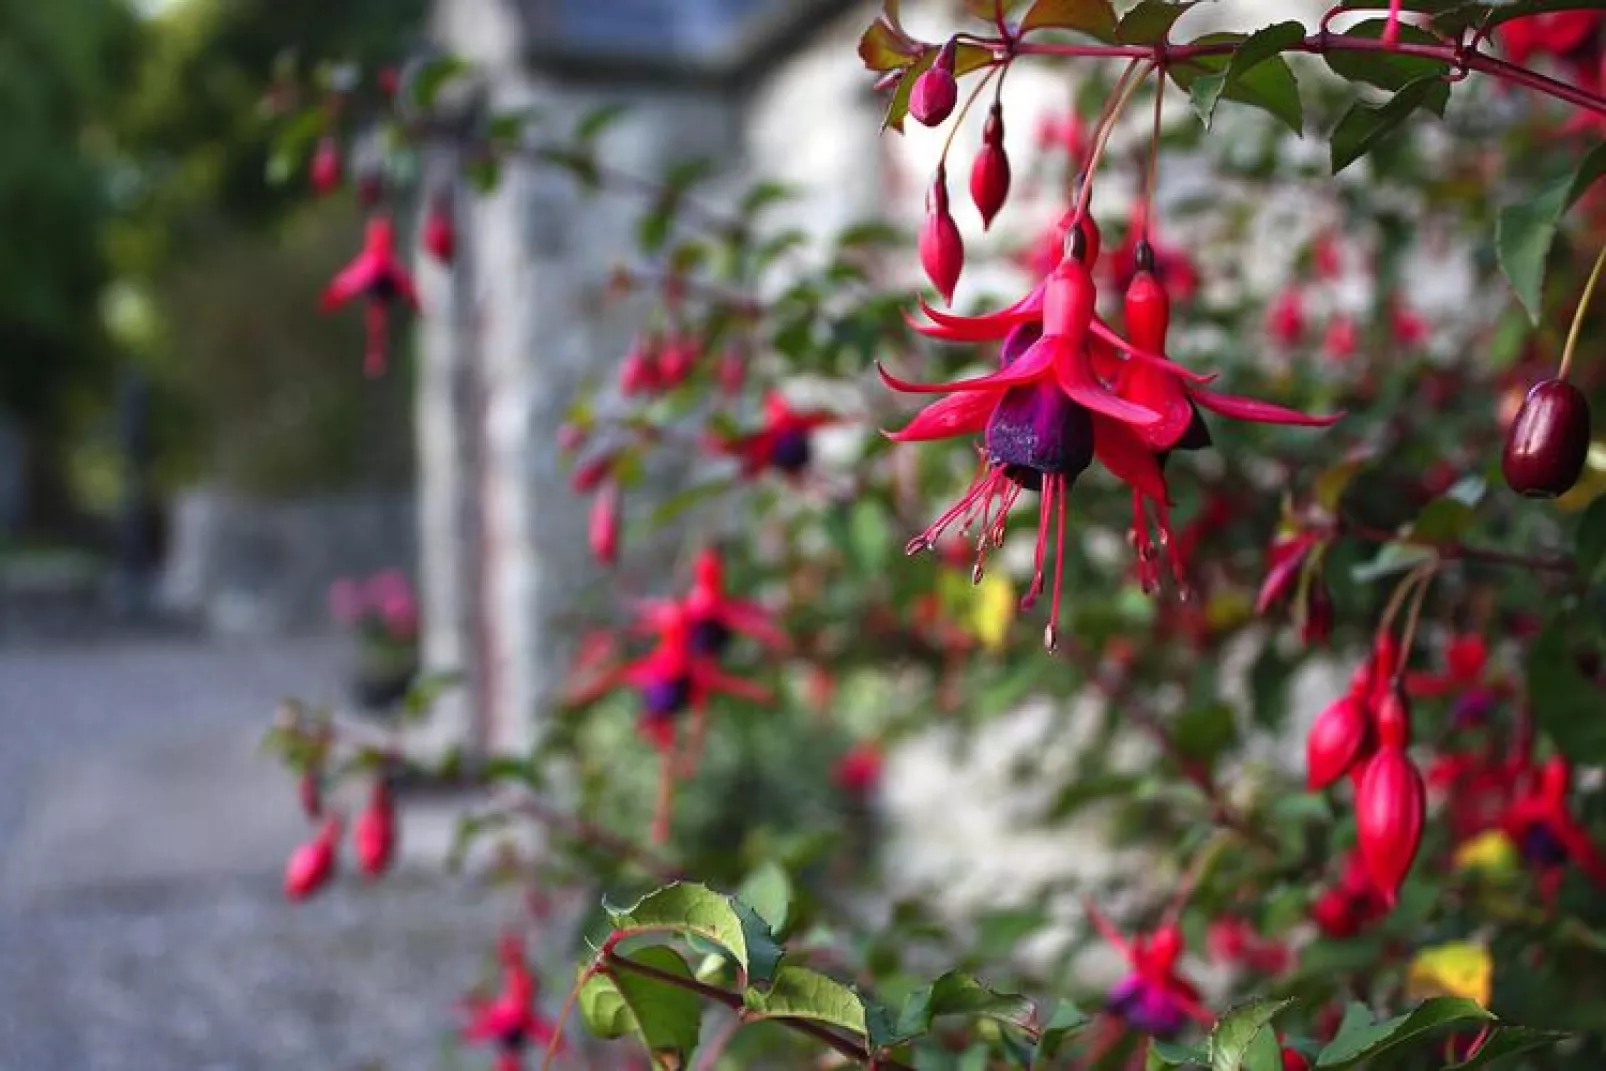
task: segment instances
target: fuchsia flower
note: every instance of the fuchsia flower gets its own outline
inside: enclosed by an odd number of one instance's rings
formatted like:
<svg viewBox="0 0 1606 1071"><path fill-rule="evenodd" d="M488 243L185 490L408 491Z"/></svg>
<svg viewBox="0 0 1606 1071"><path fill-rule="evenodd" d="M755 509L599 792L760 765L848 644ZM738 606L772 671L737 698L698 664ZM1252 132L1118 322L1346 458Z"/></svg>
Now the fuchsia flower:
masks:
<svg viewBox="0 0 1606 1071"><path fill-rule="evenodd" d="M1178 970L1178 963L1184 950L1183 937L1175 923L1167 923L1149 935L1137 935L1129 941L1089 902L1086 906L1088 919L1101 936L1128 960L1133 972L1113 988L1107 997L1106 1008L1135 1029L1162 1039L1172 1038L1182 1031L1190 1018L1208 1027L1215 1022L1215 1016L1203 1006L1199 992Z"/></svg>
<svg viewBox="0 0 1606 1071"><path fill-rule="evenodd" d="M644 602L638 607L638 626L656 632L674 626L678 616L684 616L690 630L689 644L695 654L708 657L722 656L734 633L745 634L774 649L785 649L790 642L769 611L757 604L729 597L724 591L724 565L717 551L707 548L699 554L694 564L694 582L687 596L679 602L652 600Z"/></svg>
<svg viewBox="0 0 1606 1071"><path fill-rule="evenodd" d="M357 256L339 273L324 291L321 301L322 312L331 312L359 297L366 299L367 342L364 365L365 373L372 378L383 374L387 360L389 319L392 306L399 300L415 311L419 309L418 295L411 275L397 259L393 221L386 215L376 215L369 220L364 246Z"/></svg>
<svg viewBox="0 0 1606 1071"><path fill-rule="evenodd" d="M1562 57L1583 50L1598 34L1603 16L1599 11L1561 11L1512 19L1501 24L1496 31L1496 35L1512 63L1525 66L1536 53Z"/></svg>
<svg viewBox="0 0 1606 1071"><path fill-rule="evenodd" d="M1531 774L1510 805L1501 821L1501 827L1518 848L1523 858L1536 873L1542 894L1549 903L1554 903L1568 863L1578 867L1599 888L1606 889L1606 854L1592 841L1583 825L1572 813L1568 805L1572 769L1565 758L1556 755Z"/></svg>
<svg viewBox="0 0 1606 1071"><path fill-rule="evenodd" d="M1124 293L1141 270L1138 264L1139 247L1147 242L1149 270L1161 283L1169 296L1181 302L1190 302L1199 287L1199 273L1193 260L1184 249L1157 240L1145 209L1140 205L1135 210L1122 243L1112 251L1108 266L1112 285Z"/></svg>
<svg viewBox="0 0 1606 1071"><path fill-rule="evenodd" d="M1323 349L1327 356L1334 360L1345 361L1354 356L1359 347L1359 329L1354 319L1346 314L1339 314L1329 321L1323 337Z"/></svg>
<svg viewBox="0 0 1606 1071"><path fill-rule="evenodd" d="M1359 853L1352 853L1337 884L1322 893L1311 906L1311 918L1325 936L1337 939L1352 937L1389 914L1391 906L1374 886Z"/></svg>
<svg viewBox="0 0 1606 1071"><path fill-rule="evenodd" d="M492 997L469 996L462 1001L459 1009L465 1019L461 1032L464 1040L472 1044L493 1044L498 1050L497 1071L517 1071L522 1065L522 1056L528 1047L544 1048L550 1044L557 1026L541 1015L536 1005L539 984L524 958L522 943L511 937L504 939L501 946L502 976L501 989Z"/></svg>
<svg viewBox="0 0 1606 1071"><path fill-rule="evenodd" d="M847 794L854 797L864 797L875 789L880 779L884 760L879 746L873 741L864 741L855 745L838 761L835 771L836 784Z"/></svg>
<svg viewBox="0 0 1606 1071"><path fill-rule="evenodd" d="M788 477L797 477L807 469L813 457L812 433L817 429L837 423L840 418L825 411L795 411L778 391L771 391L765 398L763 423L758 431L734 437L714 437L710 443L715 450L739 459L744 477L752 478L771 468Z"/></svg>
<svg viewBox="0 0 1606 1071"><path fill-rule="evenodd" d="M1048 278L1012 306L980 317L952 316L920 303L930 323L911 322L916 331L943 340L974 342L1003 339L998 373L941 384L911 384L879 368L884 381L897 391L950 395L922 411L902 431L889 435L896 441L919 441L983 433L982 469L963 499L908 545L910 554L934 546L951 524L980 522L976 568L980 571L988 548L1002 543L1007 514L1023 490L1042 491L1034 575L1024 603L1028 605L1044 590L1049 530L1057 522L1056 571L1062 561L1070 488L1094 458L1134 490L1134 539L1144 586L1157 584L1146 511L1153 506L1162 544L1173 544L1163 463L1170 449L1196 449L1210 442L1197 406L1237 418L1269 422L1326 425L1338 417L1313 417L1262 402L1208 391L1198 384L1208 379L1173 362L1162 352L1170 309L1163 289L1152 273L1152 256L1144 253L1126 305L1132 341L1121 337L1095 314L1096 293L1080 229L1073 229L1072 248ZM1060 586L1057 581L1045 641L1052 648L1056 640Z"/></svg>

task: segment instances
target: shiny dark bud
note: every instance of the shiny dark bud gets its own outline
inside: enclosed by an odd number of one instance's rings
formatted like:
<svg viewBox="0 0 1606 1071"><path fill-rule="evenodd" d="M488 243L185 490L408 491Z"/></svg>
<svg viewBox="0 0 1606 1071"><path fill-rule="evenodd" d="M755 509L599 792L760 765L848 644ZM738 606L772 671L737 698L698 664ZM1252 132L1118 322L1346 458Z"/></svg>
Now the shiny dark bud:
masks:
<svg viewBox="0 0 1606 1071"><path fill-rule="evenodd" d="M1553 498L1565 493L1573 487L1582 472L1591 440L1591 422L1588 402L1577 388L1564 380L1545 380L1531 388L1508 431L1502 459L1502 469L1509 487L1525 496L1537 498Z"/></svg>

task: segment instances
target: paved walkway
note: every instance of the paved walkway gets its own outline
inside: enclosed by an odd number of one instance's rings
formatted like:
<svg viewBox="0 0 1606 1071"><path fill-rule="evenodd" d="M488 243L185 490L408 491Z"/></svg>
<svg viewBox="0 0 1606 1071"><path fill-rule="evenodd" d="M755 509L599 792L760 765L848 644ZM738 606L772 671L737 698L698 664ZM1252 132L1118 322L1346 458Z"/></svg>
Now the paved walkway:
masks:
<svg viewBox="0 0 1606 1071"><path fill-rule="evenodd" d="M419 866L370 888L348 880L311 904L292 908L277 891L284 855L306 832L288 778L255 750L277 700L290 692L315 701L337 699L341 650L336 641L300 640L215 645L169 642L0 651L0 1071L334 1071L478 1068L482 1060L452 1055L451 1003L478 974L507 905L483 903L487 893Z"/></svg>

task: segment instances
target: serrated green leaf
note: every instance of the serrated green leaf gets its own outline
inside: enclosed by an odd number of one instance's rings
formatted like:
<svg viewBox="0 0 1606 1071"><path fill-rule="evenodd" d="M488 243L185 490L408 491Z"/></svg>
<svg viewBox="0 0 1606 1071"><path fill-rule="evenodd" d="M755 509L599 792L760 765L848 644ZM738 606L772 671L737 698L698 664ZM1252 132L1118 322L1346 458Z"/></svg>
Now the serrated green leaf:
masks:
<svg viewBox="0 0 1606 1071"><path fill-rule="evenodd" d="M747 972L750 979L760 982L768 981L773 977L784 955L784 950L777 942L773 931L767 922L748 905L732 899L732 906L742 925L747 954Z"/></svg>
<svg viewBox="0 0 1606 1071"><path fill-rule="evenodd" d="M1212 1029L1209 1041L1209 1054L1212 1071L1238 1071L1246 1066L1246 1060L1257 1037L1263 1033L1276 1015L1291 1002L1285 999L1261 999L1236 1007L1220 1018Z"/></svg>
<svg viewBox="0 0 1606 1071"><path fill-rule="evenodd" d="M1319 1054L1316 1066L1322 1069L1337 1069L1353 1066L1364 1060L1373 1060L1387 1052L1418 1042L1428 1035L1450 1026L1488 1023L1495 1017L1473 1001L1458 997L1439 997L1428 1000L1409 1013L1375 1023L1351 1022L1351 1016L1346 1016L1346 1026Z"/></svg>
<svg viewBox="0 0 1606 1071"><path fill-rule="evenodd" d="M1495 1031L1471 1058L1449 1066L1445 1071L1466 1071L1493 1066L1512 1057L1551 1048L1557 1043L1569 1037L1568 1033L1518 1026L1502 1026Z"/></svg>
<svg viewBox="0 0 1606 1071"><path fill-rule="evenodd" d="M803 1019L824 1023L859 1036L867 1035L865 1006L859 995L847 986L823 974L801 967L788 965L779 969L770 985L765 989L750 988L744 992L744 1004L754 1015L768 1018Z"/></svg>
<svg viewBox="0 0 1606 1071"><path fill-rule="evenodd" d="M1219 97L1261 108L1280 120L1297 134L1303 130L1303 112L1296 80L1290 67L1280 55L1272 55L1230 78L1225 77L1233 59L1232 54L1213 53L1196 57L1168 68L1172 79L1181 88L1188 91L1197 112L1202 103L1209 103L1211 110ZM1245 35L1234 33L1211 33L1195 39L1191 45L1240 45L1248 40ZM1200 112L1202 121L1206 118L1206 112Z"/></svg>
<svg viewBox="0 0 1606 1071"><path fill-rule="evenodd" d="M698 883L678 882L653 891L629 907L617 907L604 901L604 909L615 930L628 934L659 932L682 935L695 934L713 943L726 952L743 971L750 974L747 928L731 897L716 892Z"/></svg>
<svg viewBox="0 0 1606 1071"><path fill-rule="evenodd" d="M1132 44L1153 44L1164 40L1178 19L1191 8L1197 5L1198 0L1183 0L1179 3L1166 0L1143 0L1122 16L1115 32L1117 42Z"/></svg>
<svg viewBox="0 0 1606 1071"><path fill-rule="evenodd" d="M1063 29L1077 31L1105 41L1114 40L1117 24L1116 14L1110 0L1036 0L1021 19L1021 28L1023 32L1039 29Z"/></svg>
<svg viewBox="0 0 1606 1071"><path fill-rule="evenodd" d="M1449 69L1447 64L1434 58L1378 50L1335 49L1324 52L1323 58L1333 72L1348 81L1370 84L1386 90L1397 91L1418 80L1429 79L1441 80ZM1387 19L1374 19L1365 21L1345 31L1342 37L1373 41L1381 38ZM1402 43L1421 45L1439 44L1438 39L1424 29L1403 23L1398 29Z"/></svg>
<svg viewBox="0 0 1606 1071"><path fill-rule="evenodd" d="M1374 107L1358 102L1352 105L1336 126L1331 136L1331 154L1332 172L1336 174L1370 151L1401 126L1411 114L1423 108L1441 113L1449 92L1449 85L1437 76L1429 76L1408 84L1381 106Z"/></svg>
<svg viewBox="0 0 1606 1071"><path fill-rule="evenodd" d="M592 974L580 991L579 1004L588 1029L601 1038L616 1038L634 1034L652 1055L672 1055L683 1061L698 1045L703 1007L697 993L618 967L606 973ZM651 946L634 951L628 958L649 968L692 981L692 971L679 954L665 946Z"/></svg>
<svg viewBox="0 0 1606 1071"><path fill-rule="evenodd" d="M423 111L429 111L433 107L442 88L453 79L472 70L472 66L464 60L454 56L443 56L426 61L413 72L407 88L408 94L414 106Z"/></svg>
<svg viewBox="0 0 1606 1071"><path fill-rule="evenodd" d="M766 861L749 873L736 893L737 899L752 908L768 925L772 933L783 934L790 919L793 892L791 880L786 871L773 861Z"/></svg>
<svg viewBox="0 0 1606 1071"><path fill-rule="evenodd" d="M1210 126L1217 103L1227 89L1241 83L1257 67L1304 40L1304 28L1299 22L1285 21L1262 29L1249 36L1233 53L1223 70L1196 79L1189 90L1193 106L1206 127ZM1297 131L1302 125L1302 117L1291 124ZM1294 97L1294 109L1298 110L1297 86Z"/></svg>
<svg viewBox="0 0 1606 1071"><path fill-rule="evenodd" d="M1570 173L1554 181L1522 203L1502 208L1497 219L1496 246L1502 271L1534 324L1538 324L1542 311L1542 289L1550 249L1565 214L1583 193L1606 172L1606 142L1587 153Z"/></svg>
<svg viewBox="0 0 1606 1071"><path fill-rule="evenodd" d="M948 1016L995 1019L1010 1022L1025 1022L1033 1010L1031 1003L1022 996L993 991L967 973L951 971L942 975L932 983L917 990L908 997L897 1019L894 1035L899 1040L913 1039L929 1033L935 1020Z"/></svg>

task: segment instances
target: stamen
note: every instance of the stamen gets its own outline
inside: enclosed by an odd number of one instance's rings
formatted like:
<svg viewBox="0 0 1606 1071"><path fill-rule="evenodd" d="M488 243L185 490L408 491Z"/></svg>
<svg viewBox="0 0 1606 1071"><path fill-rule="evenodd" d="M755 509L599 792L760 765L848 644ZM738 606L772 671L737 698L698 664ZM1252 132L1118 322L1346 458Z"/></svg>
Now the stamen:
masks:
<svg viewBox="0 0 1606 1071"><path fill-rule="evenodd" d="M1063 586L1063 569L1068 512L1069 490L1065 476L1056 476L1052 479L1059 484L1058 503L1058 526L1055 561L1055 585L1049 625L1052 636L1057 637L1057 630ZM1049 646L1051 652L1057 645L1057 640Z"/></svg>

